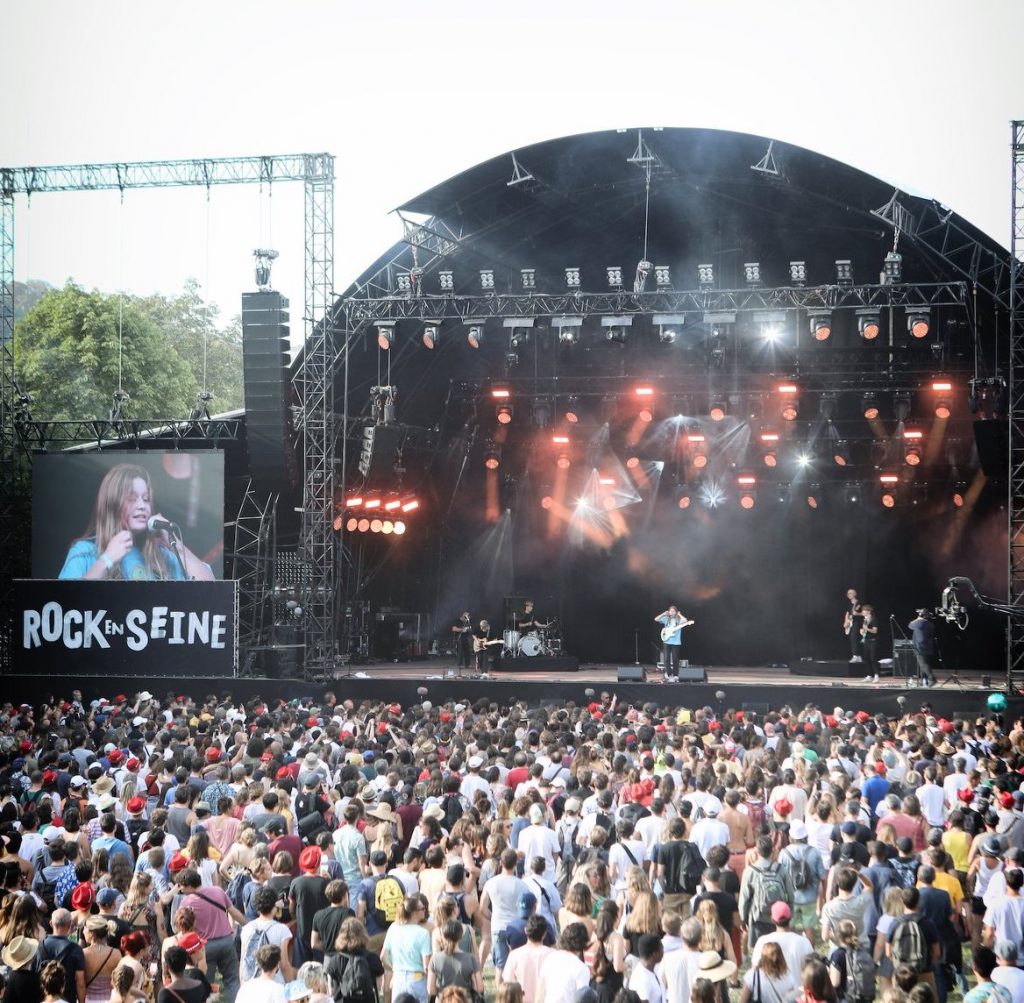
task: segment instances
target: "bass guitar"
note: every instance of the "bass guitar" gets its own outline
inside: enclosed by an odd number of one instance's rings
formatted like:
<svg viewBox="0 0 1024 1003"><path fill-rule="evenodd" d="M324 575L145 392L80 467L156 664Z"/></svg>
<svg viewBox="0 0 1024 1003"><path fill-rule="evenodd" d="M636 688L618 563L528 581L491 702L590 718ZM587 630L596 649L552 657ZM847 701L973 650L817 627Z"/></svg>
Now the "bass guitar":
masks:
<svg viewBox="0 0 1024 1003"><path fill-rule="evenodd" d="M693 625L696 621L685 619L680 623L664 626L661 630L660 635L662 642L667 643L670 637L679 629Z"/></svg>

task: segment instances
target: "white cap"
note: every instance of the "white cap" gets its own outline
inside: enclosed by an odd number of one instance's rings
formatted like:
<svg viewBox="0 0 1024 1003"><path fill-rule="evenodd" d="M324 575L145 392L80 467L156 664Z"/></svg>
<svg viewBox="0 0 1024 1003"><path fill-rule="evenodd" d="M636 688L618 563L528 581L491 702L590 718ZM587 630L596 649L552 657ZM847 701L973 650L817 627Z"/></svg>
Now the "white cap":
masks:
<svg viewBox="0 0 1024 1003"><path fill-rule="evenodd" d="M467 764L470 769L479 769L483 764L483 759L479 755L475 755L470 757Z"/></svg>
<svg viewBox="0 0 1024 1003"><path fill-rule="evenodd" d="M148 719L144 717L140 716L136 716L133 720L133 725L138 726L144 725L148 723Z"/></svg>
<svg viewBox="0 0 1024 1003"><path fill-rule="evenodd" d="M532 823L538 823L544 820L544 808L539 804L531 804L529 811L529 818Z"/></svg>
<svg viewBox="0 0 1024 1003"><path fill-rule="evenodd" d="M802 840L807 838L807 830L806 825L802 820L797 820L790 823L789 835L791 839L798 840Z"/></svg>

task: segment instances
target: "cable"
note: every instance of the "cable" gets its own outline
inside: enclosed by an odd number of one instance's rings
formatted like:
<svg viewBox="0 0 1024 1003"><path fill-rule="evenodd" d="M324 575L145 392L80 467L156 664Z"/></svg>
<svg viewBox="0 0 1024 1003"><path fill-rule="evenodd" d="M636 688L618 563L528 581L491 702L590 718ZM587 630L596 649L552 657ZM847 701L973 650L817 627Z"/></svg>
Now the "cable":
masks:
<svg viewBox="0 0 1024 1003"><path fill-rule="evenodd" d="M124 188L120 192L119 237L119 306L118 329L118 382L117 387L119 397L123 391L123 311L124 289L123 272L124 250Z"/></svg>
<svg viewBox="0 0 1024 1003"><path fill-rule="evenodd" d="M204 296L208 305L210 300L209 282L210 278L210 188L208 184L206 191L205 238L205 265ZM207 376L208 372L208 356L210 319L208 313L203 328L203 357L202 380L202 394L206 394L208 390Z"/></svg>

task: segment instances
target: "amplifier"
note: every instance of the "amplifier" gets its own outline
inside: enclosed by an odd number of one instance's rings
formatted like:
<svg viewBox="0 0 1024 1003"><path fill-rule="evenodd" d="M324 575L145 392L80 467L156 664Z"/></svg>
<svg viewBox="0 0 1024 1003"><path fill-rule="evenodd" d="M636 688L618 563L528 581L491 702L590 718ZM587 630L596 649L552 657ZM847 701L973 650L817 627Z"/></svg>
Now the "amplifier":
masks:
<svg viewBox="0 0 1024 1003"><path fill-rule="evenodd" d="M906 639L898 638L893 640L893 647L894 651L907 650L913 650L913 643L912 639Z"/></svg>
<svg viewBox="0 0 1024 1003"><path fill-rule="evenodd" d="M631 665L627 666L619 666L617 669L617 682L644 682L647 678L645 666L637 665Z"/></svg>

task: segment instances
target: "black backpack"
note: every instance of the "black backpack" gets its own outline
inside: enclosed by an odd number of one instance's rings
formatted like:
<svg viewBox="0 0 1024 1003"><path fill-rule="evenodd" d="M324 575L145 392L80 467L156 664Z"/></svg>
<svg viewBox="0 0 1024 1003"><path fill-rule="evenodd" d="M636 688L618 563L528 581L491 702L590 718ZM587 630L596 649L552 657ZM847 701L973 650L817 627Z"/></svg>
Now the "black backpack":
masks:
<svg viewBox="0 0 1024 1003"><path fill-rule="evenodd" d="M700 883L706 864L695 843L684 840L680 842L682 847L679 857L676 881L677 887L681 892L691 894L695 893Z"/></svg>
<svg viewBox="0 0 1024 1003"><path fill-rule="evenodd" d="M371 973L365 954L352 954L340 951L338 956L345 959L344 969L335 987L335 999L347 1003L369 1003L377 999L376 984Z"/></svg>
<svg viewBox="0 0 1024 1003"><path fill-rule="evenodd" d="M444 796L441 806L444 811L443 828L450 833L454 825L462 816L464 811L460 796L454 793L451 793Z"/></svg>

